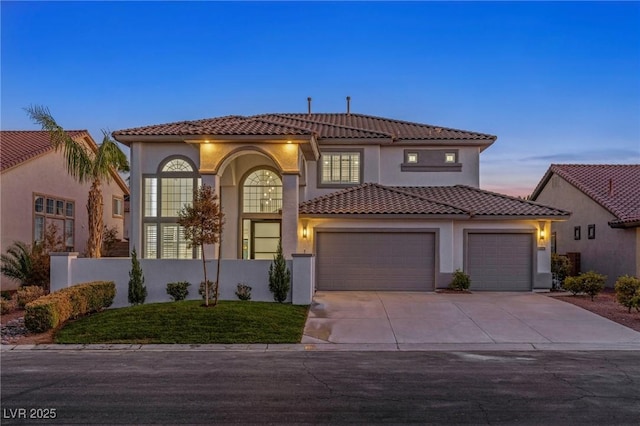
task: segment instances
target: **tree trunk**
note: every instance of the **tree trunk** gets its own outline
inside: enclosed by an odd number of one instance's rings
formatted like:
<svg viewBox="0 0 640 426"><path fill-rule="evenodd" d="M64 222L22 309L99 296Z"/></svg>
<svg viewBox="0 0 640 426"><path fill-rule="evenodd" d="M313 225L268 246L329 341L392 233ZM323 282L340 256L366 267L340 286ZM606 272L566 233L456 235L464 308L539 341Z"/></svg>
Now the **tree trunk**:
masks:
<svg viewBox="0 0 640 426"><path fill-rule="evenodd" d="M214 304L217 305L219 292L219 279L220 275L221 257L221 255L222 237L221 234L218 243L217 269L216 274L215 295L215 297Z"/></svg>
<svg viewBox="0 0 640 426"><path fill-rule="evenodd" d="M101 191L101 181L97 179L92 183L87 202L88 224L88 229L89 235L87 243L87 256L91 258L100 258L101 256L102 237L103 225L103 199Z"/></svg>
<svg viewBox="0 0 640 426"><path fill-rule="evenodd" d="M205 300L205 306L208 307L209 305L209 289L207 277L207 273L206 266L205 257L204 244L200 244L201 249L202 259L203 264L204 278Z"/></svg>

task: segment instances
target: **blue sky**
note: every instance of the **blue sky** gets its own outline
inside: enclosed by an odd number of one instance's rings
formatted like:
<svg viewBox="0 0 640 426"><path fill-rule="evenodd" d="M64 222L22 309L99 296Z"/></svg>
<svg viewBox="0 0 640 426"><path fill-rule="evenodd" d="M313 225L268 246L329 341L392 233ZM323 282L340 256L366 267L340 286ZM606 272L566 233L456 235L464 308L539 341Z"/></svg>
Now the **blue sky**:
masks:
<svg viewBox="0 0 640 426"><path fill-rule="evenodd" d="M306 111L306 96L313 97L313 112L344 112L346 95L352 96L351 111L498 135L498 141L481 155L481 187L515 195L529 195L551 163L640 163L640 2L554 2L550 3L322 2L189 2L1 2L1 123L2 129L35 129L22 108L34 104L48 106L59 123L68 129L88 129L98 142L103 128L114 130L144 125L225 115Z"/></svg>

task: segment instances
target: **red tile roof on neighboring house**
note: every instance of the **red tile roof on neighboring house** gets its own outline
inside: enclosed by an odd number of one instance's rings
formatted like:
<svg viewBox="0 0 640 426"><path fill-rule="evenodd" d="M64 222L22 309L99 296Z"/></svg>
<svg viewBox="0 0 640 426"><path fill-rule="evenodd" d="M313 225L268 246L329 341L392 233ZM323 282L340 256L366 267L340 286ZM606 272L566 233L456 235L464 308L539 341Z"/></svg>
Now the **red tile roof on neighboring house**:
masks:
<svg viewBox="0 0 640 426"><path fill-rule="evenodd" d="M335 113L315 113L311 114L277 113L248 116L229 116L191 121L186 121L126 129L113 132L114 138L130 136L220 136L231 135L240 136L244 135L277 136L315 135L321 143L337 139L336 143L352 143L356 140L383 140L387 143L401 142L408 143L427 140L434 141L461 140L476 141L487 146L496 141L496 136L423 124L359 114Z"/></svg>
<svg viewBox="0 0 640 426"><path fill-rule="evenodd" d="M3 131L0 131L0 170L2 171L18 165L26 161L44 154L53 151L50 139L49 133L45 131ZM90 136L86 130L72 130L67 132L71 138L75 138L83 136Z"/></svg>
<svg viewBox="0 0 640 426"><path fill-rule="evenodd" d="M358 186L342 190L301 203L299 211L300 215L345 215L378 214L382 215L397 214L447 216L488 217L559 218L568 218L569 212L528 201L463 185L422 187L394 187L371 183L367 183Z"/></svg>
<svg viewBox="0 0 640 426"><path fill-rule="evenodd" d="M614 215L616 219L608 223L613 227L633 227L640 226L640 164L616 165L597 164L593 165L585 164L552 164L532 194L533 199L537 198L554 173L558 175L581 191Z"/></svg>

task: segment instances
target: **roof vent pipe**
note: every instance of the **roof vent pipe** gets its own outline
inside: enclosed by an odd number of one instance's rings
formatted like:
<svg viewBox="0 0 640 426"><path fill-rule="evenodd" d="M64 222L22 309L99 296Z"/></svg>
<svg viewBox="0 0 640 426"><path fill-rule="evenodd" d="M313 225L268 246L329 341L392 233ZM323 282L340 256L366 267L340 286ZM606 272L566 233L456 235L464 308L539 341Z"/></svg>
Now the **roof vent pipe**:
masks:
<svg viewBox="0 0 640 426"><path fill-rule="evenodd" d="M351 97L349 96L346 97L347 105L347 115L350 115L350 103Z"/></svg>
<svg viewBox="0 0 640 426"><path fill-rule="evenodd" d="M311 115L311 106L312 98L310 97L307 98L308 104L308 115Z"/></svg>

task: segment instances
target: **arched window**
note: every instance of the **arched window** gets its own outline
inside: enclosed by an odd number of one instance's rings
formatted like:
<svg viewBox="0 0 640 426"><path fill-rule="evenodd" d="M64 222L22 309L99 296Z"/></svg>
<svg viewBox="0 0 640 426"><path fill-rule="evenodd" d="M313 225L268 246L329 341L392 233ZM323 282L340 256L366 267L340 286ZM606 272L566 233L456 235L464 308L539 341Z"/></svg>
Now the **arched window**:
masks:
<svg viewBox="0 0 640 426"><path fill-rule="evenodd" d="M194 191L201 185L201 180L194 165L187 158L177 157L170 157L161 164L156 175L148 175L144 177L144 224L143 228L144 258L188 259L199 258L200 254L197 249L189 248L184 236L184 230L177 222L180 210L187 204L192 203Z"/></svg>
<svg viewBox="0 0 640 426"><path fill-rule="evenodd" d="M243 186L243 213L278 213L282 208L282 180L275 172L265 169L260 169L251 173L245 178Z"/></svg>

